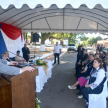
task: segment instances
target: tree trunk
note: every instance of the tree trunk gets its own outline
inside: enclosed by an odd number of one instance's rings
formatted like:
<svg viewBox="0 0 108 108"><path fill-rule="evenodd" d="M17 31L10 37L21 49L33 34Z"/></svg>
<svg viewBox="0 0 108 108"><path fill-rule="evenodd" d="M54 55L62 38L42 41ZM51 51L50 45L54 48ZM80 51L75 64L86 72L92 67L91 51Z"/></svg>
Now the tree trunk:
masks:
<svg viewBox="0 0 108 108"><path fill-rule="evenodd" d="M27 32L26 34L26 44L27 42Z"/></svg>
<svg viewBox="0 0 108 108"><path fill-rule="evenodd" d="M45 44L41 44L40 47L40 51L46 51L45 48Z"/></svg>
<svg viewBox="0 0 108 108"><path fill-rule="evenodd" d="M23 32L23 37L25 41L25 32Z"/></svg>
<svg viewBox="0 0 108 108"><path fill-rule="evenodd" d="M45 40L41 39L40 51L46 51L45 48Z"/></svg>
<svg viewBox="0 0 108 108"><path fill-rule="evenodd" d="M34 42L33 41L33 32L31 32L31 38L30 43Z"/></svg>
<svg viewBox="0 0 108 108"><path fill-rule="evenodd" d="M33 37L33 32L31 32L31 38L30 43L30 47L32 47Z"/></svg>
<svg viewBox="0 0 108 108"><path fill-rule="evenodd" d="M41 44L45 44L45 40L41 39Z"/></svg>

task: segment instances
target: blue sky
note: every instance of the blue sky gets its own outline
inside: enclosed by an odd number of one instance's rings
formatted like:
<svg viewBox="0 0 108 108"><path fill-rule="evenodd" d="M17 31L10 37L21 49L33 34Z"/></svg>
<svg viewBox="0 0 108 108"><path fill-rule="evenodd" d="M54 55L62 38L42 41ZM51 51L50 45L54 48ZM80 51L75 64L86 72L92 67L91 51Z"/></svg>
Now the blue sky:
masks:
<svg viewBox="0 0 108 108"><path fill-rule="evenodd" d="M86 4L89 8L93 8L96 4L101 4L104 8L108 8L108 0L0 0L0 4L3 8L7 8L10 4L13 4L18 8L22 7L23 4L27 4L32 8L34 8L37 4L41 4L46 8L50 7L51 4L56 4L59 8L63 8L66 4L71 4L74 8L78 8L81 4Z"/></svg>

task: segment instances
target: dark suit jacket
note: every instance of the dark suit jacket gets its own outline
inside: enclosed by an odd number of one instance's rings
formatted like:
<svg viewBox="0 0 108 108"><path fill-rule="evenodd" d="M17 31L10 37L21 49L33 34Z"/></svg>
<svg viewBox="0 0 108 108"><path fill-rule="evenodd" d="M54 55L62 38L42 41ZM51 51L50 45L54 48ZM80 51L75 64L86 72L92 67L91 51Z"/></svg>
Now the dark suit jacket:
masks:
<svg viewBox="0 0 108 108"><path fill-rule="evenodd" d="M92 61L88 63L87 68L88 66L86 73L87 76L89 76L91 71L93 68L93 62L95 61Z"/></svg>
<svg viewBox="0 0 108 108"><path fill-rule="evenodd" d="M23 47L22 50L23 54L23 58L28 62L29 58L28 54L30 54L30 52L28 48L27 47Z"/></svg>
<svg viewBox="0 0 108 108"><path fill-rule="evenodd" d="M88 54L85 54L81 60L81 62L86 61L84 60L88 59L89 55L88 57Z"/></svg>
<svg viewBox="0 0 108 108"><path fill-rule="evenodd" d="M11 66L9 66L7 65L7 61L0 59L0 73L6 74L9 75L16 75L20 74L20 68L15 67Z"/></svg>

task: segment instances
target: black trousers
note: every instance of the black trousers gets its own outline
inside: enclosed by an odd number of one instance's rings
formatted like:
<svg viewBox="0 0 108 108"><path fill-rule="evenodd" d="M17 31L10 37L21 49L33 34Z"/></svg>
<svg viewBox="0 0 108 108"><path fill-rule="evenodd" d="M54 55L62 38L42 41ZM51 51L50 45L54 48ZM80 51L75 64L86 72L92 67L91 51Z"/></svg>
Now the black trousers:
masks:
<svg viewBox="0 0 108 108"><path fill-rule="evenodd" d="M27 63L29 60L29 56L27 55L23 55L23 57L26 61Z"/></svg>
<svg viewBox="0 0 108 108"><path fill-rule="evenodd" d="M87 102L88 102L89 96L89 94L100 94L101 93L103 89L101 89L98 87L92 90L90 87L86 88L84 87L86 86L83 86L80 88L81 92L81 93Z"/></svg>
<svg viewBox="0 0 108 108"><path fill-rule="evenodd" d="M58 65L59 63L59 53L54 53L54 65L56 62L56 56L58 59Z"/></svg>

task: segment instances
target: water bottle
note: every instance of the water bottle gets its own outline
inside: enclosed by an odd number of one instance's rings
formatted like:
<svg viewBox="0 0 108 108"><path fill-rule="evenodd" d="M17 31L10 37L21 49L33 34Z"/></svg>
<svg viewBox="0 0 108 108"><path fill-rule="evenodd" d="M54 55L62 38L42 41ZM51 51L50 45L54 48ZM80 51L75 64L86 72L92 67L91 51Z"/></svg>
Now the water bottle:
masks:
<svg viewBox="0 0 108 108"><path fill-rule="evenodd" d="M33 64L36 65L36 61L37 60L33 59Z"/></svg>

